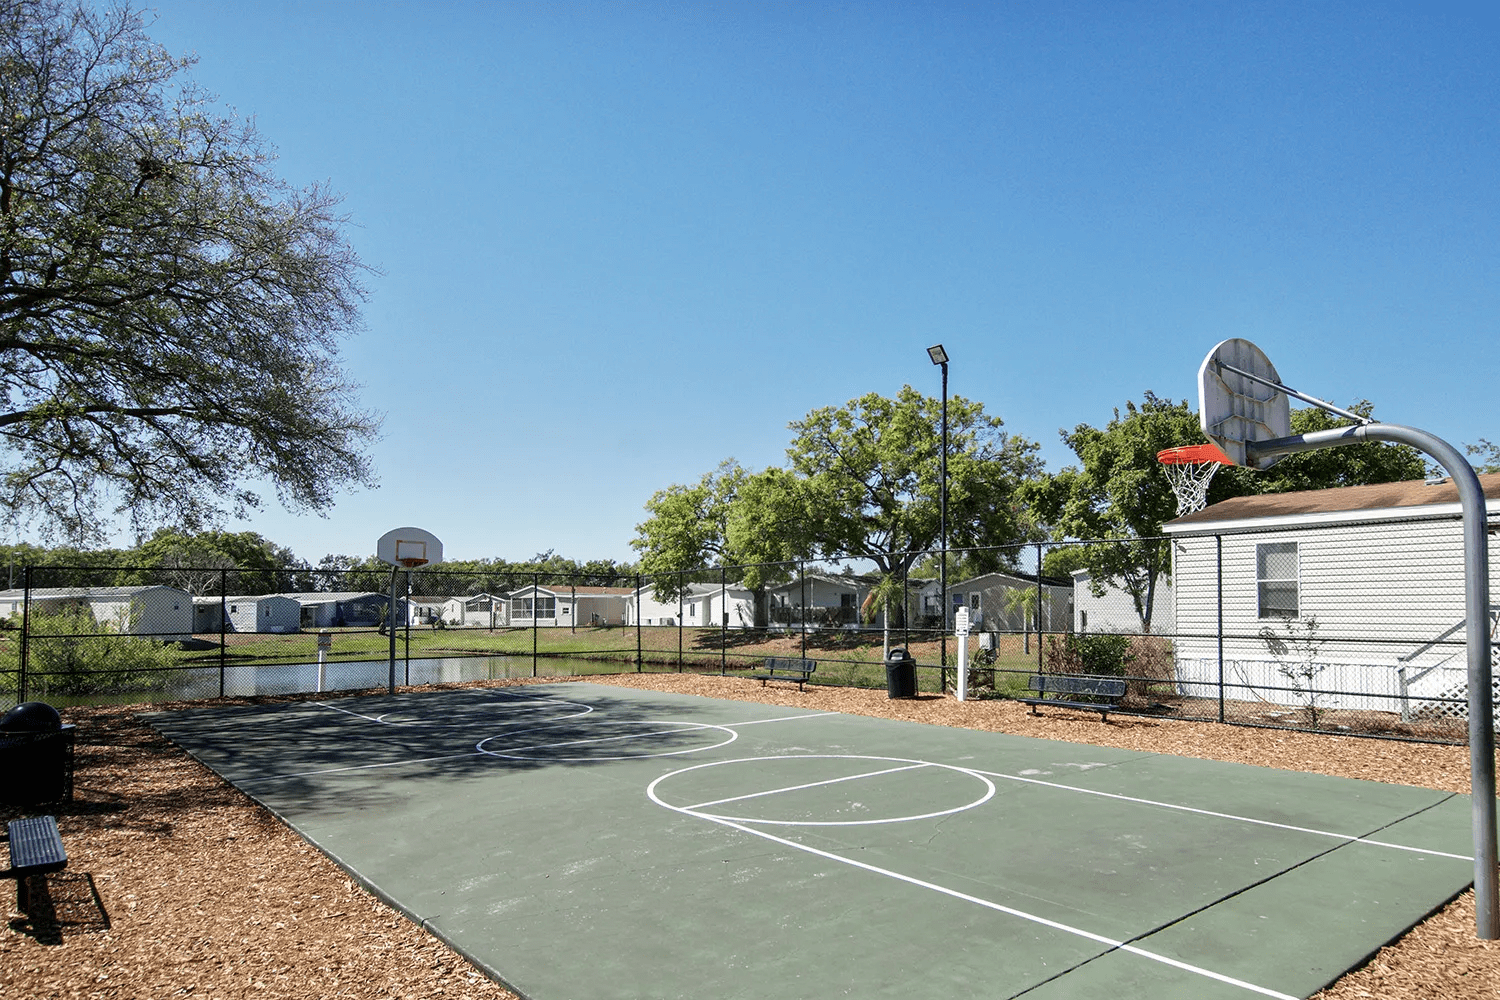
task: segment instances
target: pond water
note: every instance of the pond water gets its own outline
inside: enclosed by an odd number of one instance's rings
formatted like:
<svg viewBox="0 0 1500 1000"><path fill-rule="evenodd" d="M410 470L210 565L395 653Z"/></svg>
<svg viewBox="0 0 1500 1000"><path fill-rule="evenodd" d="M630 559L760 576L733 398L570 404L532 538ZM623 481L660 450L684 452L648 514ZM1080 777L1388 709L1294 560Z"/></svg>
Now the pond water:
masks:
<svg viewBox="0 0 1500 1000"><path fill-rule="evenodd" d="M219 666L174 669L157 676L165 678L150 691L132 690L71 695L45 691L45 677L33 676L27 699L45 701L55 706L131 703L145 701L202 700L223 696L231 697L353 690L385 686L390 678L388 659L370 661L330 661L320 670L318 663L227 665L221 674ZM528 677L570 676L576 673L628 670L634 665L626 660L616 664L555 657L491 656L487 657L452 657L395 661L397 685L414 685Z"/></svg>

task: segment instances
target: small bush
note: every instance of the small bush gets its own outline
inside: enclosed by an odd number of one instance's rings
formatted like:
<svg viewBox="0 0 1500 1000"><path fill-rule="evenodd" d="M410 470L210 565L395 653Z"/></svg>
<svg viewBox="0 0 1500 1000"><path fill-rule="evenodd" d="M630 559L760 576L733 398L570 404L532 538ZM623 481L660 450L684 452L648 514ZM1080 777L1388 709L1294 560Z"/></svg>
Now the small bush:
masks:
<svg viewBox="0 0 1500 1000"><path fill-rule="evenodd" d="M39 697L125 691L149 691L163 688L166 680L162 670L177 665L178 649L159 641L122 634L96 622L89 610L77 608L53 614L31 614L28 624L28 692ZM6 668L18 657L19 640L7 645Z"/></svg>
<svg viewBox="0 0 1500 1000"><path fill-rule="evenodd" d="M1110 676L1125 676L1127 665L1136 658L1132 648L1132 637L1128 635L1077 633L1066 633L1061 636L1048 636L1048 647L1045 655L1046 665L1050 672L1072 674L1088 674Z"/></svg>

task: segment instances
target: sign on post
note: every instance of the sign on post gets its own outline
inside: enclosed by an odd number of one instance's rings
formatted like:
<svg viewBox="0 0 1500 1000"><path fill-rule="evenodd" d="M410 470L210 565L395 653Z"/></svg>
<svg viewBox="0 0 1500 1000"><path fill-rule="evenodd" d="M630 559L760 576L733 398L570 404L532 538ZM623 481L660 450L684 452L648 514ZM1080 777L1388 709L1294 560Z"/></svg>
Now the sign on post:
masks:
<svg viewBox="0 0 1500 1000"><path fill-rule="evenodd" d="M960 606L955 613L955 631L959 641L956 696L959 701L966 701L967 683L967 650L971 624L970 617L970 609L966 606Z"/></svg>

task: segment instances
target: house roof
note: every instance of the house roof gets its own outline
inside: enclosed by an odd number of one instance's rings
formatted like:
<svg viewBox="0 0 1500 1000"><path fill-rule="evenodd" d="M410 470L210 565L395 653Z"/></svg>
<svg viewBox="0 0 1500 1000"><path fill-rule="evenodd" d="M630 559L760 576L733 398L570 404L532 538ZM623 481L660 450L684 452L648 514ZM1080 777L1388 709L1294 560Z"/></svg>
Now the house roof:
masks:
<svg viewBox="0 0 1500 1000"><path fill-rule="evenodd" d="M1168 522L1162 527L1168 532L1210 524L1298 517L1311 521L1320 520L1319 515L1345 515L1360 519L1378 512L1386 516L1413 517L1458 513L1460 501L1457 488L1450 478L1436 483L1418 480L1381 484L1234 497ZM1494 510L1500 498L1500 473L1479 476L1489 509Z"/></svg>
<svg viewBox="0 0 1500 1000"><path fill-rule="evenodd" d="M948 586L949 591L970 587L982 581L994 579L1012 581L1034 587L1038 581L1036 575L1020 571L995 571L958 581L949 581ZM1072 587L1072 579L1042 575L1039 580L1044 586L1063 587Z"/></svg>
<svg viewBox="0 0 1500 1000"><path fill-rule="evenodd" d="M193 597L194 605L211 604L217 604L221 602L256 602L273 598L285 600L293 599L284 595L233 595L222 597L215 595L205 595Z"/></svg>
<svg viewBox="0 0 1500 1000"><path fill-rule="evenodd" d="M362 599L384 599L389 600L389 595L375 592L293 592L267 596L277 596L289 598L303 605L323 604L335 602L347 602Z"/></svg>
<svg viewBox="0 0 1500 1000"><path fill-rule="evenodd" d="M836 574L806 573L803 577L791 580L767 589L774 591L799 587L804 579L809 582L821 582L829 584L846 585L856 589L871 586L878 578L866 576L849 576Z"/></svg>
<svg viewBox="0 0 1500 1000"><path fill-rule="evenodd" d="M29 591L31 599L49 599L54 598L103 599L132 597L149 591L166 590L186 595L186 591L164 585L135 585L130 586L56 588L33 588ZM16 600L24 598L27 592L22 589L11 589L0 592L0 600Z"/></svg>

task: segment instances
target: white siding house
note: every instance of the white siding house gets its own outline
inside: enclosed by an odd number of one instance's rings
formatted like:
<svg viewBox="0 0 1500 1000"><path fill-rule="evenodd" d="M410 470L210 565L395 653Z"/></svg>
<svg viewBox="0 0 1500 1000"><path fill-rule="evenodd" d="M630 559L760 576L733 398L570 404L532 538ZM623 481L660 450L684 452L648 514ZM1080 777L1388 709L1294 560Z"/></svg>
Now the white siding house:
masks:
<svg viewBox="0 0 1500 1000"><path fill-rule="evenodd" d="M634 589L625 587L580 586L569 589L569 596L575 603L575 623L580 626L613 626L626 624L628 614L628 607Z"/></svg>
<svg viewBox="0 0 1500 1000"><path fill-rule="evenodd" d="M408 625L429 626L444 620L444 606L447 598L436 596L413 596L399 598L398 602L403 609L404 620Z"/></svg>
<svg viewBox="0 0 1500 1000"><path fill-rule="evenodd" d="M1167 523L1163 529L1172 539L1177 675L1185 694L1218 675L1219 590L1222 586L1225 677L1247 696L1277 701L1266 691L1289 686L1284 669L1296 652L1297 636L1315 625L1318 688L1352 693L1331 698L1327 706L1413 713L1424 711L1424 699L1466 697L1464 565L1460 507L1455 486L1447 480L1433 485L1422 481L1234 498ZM1481 476L1492 526L1500 516L1500 475ZM1260 632L1291 641L1292 652L1278 654ZM1490 559L1491 595L1500 594L1500 562ZM1425 709L1451 714L1462 709L1427 704Z"/></svg>
<svg viewBox="0 0 1500 1000"><path fill-rule="evenodd" d="M648 626L677 625L683 614L684 608L678 600L662 600L657 598L652 587L646 586L632 592L627 601L627 624L632 625L638 624Z"/></svg>
<svg viewBox="0 0 1500 1000"><path fill-rule="evenodd" d="M968 606L974 631L987 632L1036 630L1038 623L1045 632L1066 632L1072 627L1074 592L1070 582L1042 576L1039 598L1030 598L1040 612L1028 621L1017 594L1037 592L1038 579L1019 574L993 572L948 584L949 610L947 621L951 627L957 608ZM941 587L930 583L923 591L924 607L935 606Z"/></svg>
<svg viewBox="0 0 1500 1000"><path fill-rule="evenodd" d="M1106 581L1096 590L1089 570L1077 570L1072 573L1074 630L1080 632L1111 633L1136 633L1171 634L1175 629L1175 600L1172 586L1166 575L1159 576L1156 582L1149 623L1143 623L1131 594L1120 586Z"/></svg>
<svg viewBox="0 0 1500 1000"><path fill-rule="evenodd" d="M201 634L216 633L221 630L221 617L224 631L247 633L295 633L301 628L301 607L295 600L279 595L261 595L257 596L207 596L194 598L195 632Z"/></svg>
<svg viewBox="0 0 1500 1000"><path fill-rule="evenodd" d="M680 600L659 600L651 587L625 591L624 620L627 625L682 625L686 627L709 627L750 628L754 626L754 595L750 590L734 584L726 585L703 583L689 583Z"/></svg>
<svg viewBox="0 0 1500 1000"><path fill-rule="evenodd" d="M305 629L317 629L333 627L365 627L378 625L384 617L390 601L389 594L369 592L307 592L276 595L294 600L300 606L300 628Z"/></svg>
<svg viewBox="0 0 1500 1000"><path fill-rule="evenodd" d="M451 624L489 629L502 628L508 624L508 610L509 604L507 596L481 593L454 599L453 608L457 615L457 621L449 620Z"/></svg>
<svg viewBox="0 0 1500 1000"><path fill-rule="evenodd" d="M31 613L56 614L75 607L86 609L100 626L117 633L148 636L166 641L183 641L191 638L194 626L193 598L187 591L165 586L124 586L118 587L66 588L34 588L29 592ZM0 591L0 610L19 620L27 593L22 590Z"/></svg>
<svg viewBox="0 0 1500 1000"><path fill-rule="evenodd" d="M509 597L510 615L509 624L514 627L571 627L575 621L575 609L574 602L565 588L554 589L546 587L527 586L514 591Z"/></svg>
<svg viewBox="0 0 1500 1000"><path fill-rule="evenodd" d="M770 622L773 626L778 624L800 626L804 619L810 626L860 626L860 609L875 582L862 576L809 573L798 579L767 589Z"/></svg>

